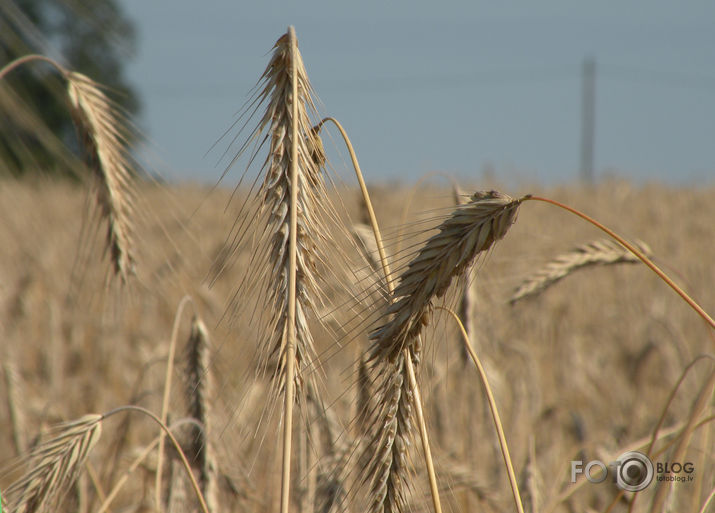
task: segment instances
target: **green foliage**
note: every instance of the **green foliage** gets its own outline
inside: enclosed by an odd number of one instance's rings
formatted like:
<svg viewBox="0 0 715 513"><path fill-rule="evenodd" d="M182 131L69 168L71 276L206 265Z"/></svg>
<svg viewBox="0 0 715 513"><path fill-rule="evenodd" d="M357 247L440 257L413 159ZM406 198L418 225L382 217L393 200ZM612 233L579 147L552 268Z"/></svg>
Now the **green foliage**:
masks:
<svg viewBox="0 0 715 513"><path fill-rule="evenodd" d="M107 86L109 95L129 114L136 114L140 107L137 95L124 77L123 64L134 52L135 33L131 22L126 18L115 0L95 0L88 2L77 0L14 0L10 2L0 2L0 67L23 55L38 53L52 57L69 69L80 72ZM77 174L66 155L58 155L58 151L68 151L78 155L79 145L75 128L68 110L65 83L54 70L40 63L33 63L18 68L8 75L0 86L0 175L18 176L35 172L69 176Z"/></svg>

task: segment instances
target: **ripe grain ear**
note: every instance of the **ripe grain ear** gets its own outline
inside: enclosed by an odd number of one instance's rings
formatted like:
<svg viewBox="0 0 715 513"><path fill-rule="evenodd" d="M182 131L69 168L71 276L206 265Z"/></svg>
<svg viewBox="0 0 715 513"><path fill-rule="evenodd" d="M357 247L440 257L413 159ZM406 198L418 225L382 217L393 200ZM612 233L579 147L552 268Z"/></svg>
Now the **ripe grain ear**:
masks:
<svg viewBox="0 0 715 513"><path fill-rule="evenodd" d="M254 161L262 147L267 149L256 183L242 207L232 237L230 254L245 249L250 258L236 297L254 295L259 299L248 305L235 305L235 315L254 315L253 309L259 312L259 368L270 371L273 390L267 409L271 409L280 398L283 402L283 461L281 511L288 509L292 436L293 408L296 403L304 412L306 391L309 387L317 394L319 388L313 385L317 360L310 320L317 320L325 295L322 290L326 274L337 273L335 262L328 255L333 248L327 243L336 240L332 229L337 218L327 193L324 169L326 162L321 139L311 117L317 117L311 87L294 32L291 28L275 43L271 57L247 110L247 116L260 115L258 123L234 158L234 162L245 152L250 152L250 162Z"/></svg>
<svg viewBox="0 0 715 513"><path fill-rule="evenodd" d="M370 491L369 512L405 511L406 506L407 448L414 434L412 416L416 404L415 390L410 385L413 375L410 368L419 369L421 353L421 334L424 327L430 320L434 299L443 296L453 280L472 264L478 254L489 249L495 241L502 239L514 221L521 199L517 200L496 191L474 193L466 204L457 206L450 216L439 225L437 234L428 239L399 276L399 283L392 292L391 303L382 316L383 324L370 333L371 345L369 349L377 404L369 413L366 453L369 460L363 471L363 482L368 483Z"/></svg>
<svg viewBox="0 0 715 513"><path fill-rule="evenodd" d="M522 200L517 200L496 191L476 192L466 204L458 206L447 219L438 226L439 232L430 238L409 263L399 278L399 283L393 294L393 302L384 315L386 322L369 335L372 341L371 354L372 359L384 359L394 361L397 354L414 341L431 314L432 300L443 296L454 279L469 267L478 254L489 249L495 241L502 239L515 220L517 210Z"/></svg>
<svg viewBox="0 0 715 513"><path fill-rule="evenodd" d="M66 72L68 94L80 140L84 148L85 159L96 180L96 198L103 218L107 224L106 247L109 252L115 274L124 282L135 272L135 247L133 222L135 194L131 167L129 163L127 144L127 131L123 117L116 106L103 92L100 85L81 73Z"/></svg>
<svg viewBox="0 0 715 513"><path fill-rule="evenodd" d="M89 454L101 436L103 416L95 414L88 414L76 420L59 425L52 433L52 437L33 448L27 459L30 468L21 478L5 490L5 501L8 511L56 511L60 501L80 473Z"/></svg>
<svg viewBox="0 0 715 513"><path fill-rule="evenodd" d="M577 270L598 265L613 265L623 263L639 263L640 261L635 255L612 239L601 239L586 243L556 257L543 268L528 276L516 289L509 300L512 305L519 300L537 295ZM648 257L652 257L652 252L648 245L641 241L634 241L635 247Z"/></svg>

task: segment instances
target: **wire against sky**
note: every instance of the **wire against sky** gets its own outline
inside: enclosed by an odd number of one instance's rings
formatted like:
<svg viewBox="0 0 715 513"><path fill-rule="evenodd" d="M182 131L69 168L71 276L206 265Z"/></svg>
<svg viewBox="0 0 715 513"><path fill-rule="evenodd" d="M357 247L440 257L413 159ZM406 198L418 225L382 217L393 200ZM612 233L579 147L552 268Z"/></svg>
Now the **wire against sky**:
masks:
<svg viewBox="0 0 715 513"><path fill-rule="evenodd" d="M327 91L333 89L352 92L387 93L424 90L453 89L473 87L518 86L528 87L536 83L543 83L551 81L579 80L581 76L581 68L577 65L546 68L500 68L489 70L476 70L471 72L450 74L423 72L411 75L368 77L357 79L344 79L328 78L320 81L320 90ZM660 70L603 63L598 60L598 79L646 84L655 87L669 87L701 89L712 92L715 96L715 75L703 74L699 75L668 70ZM169 82L145 83L145 89L173 97L214 97L240 98L242 93L238 92L235 85L209 82L203 84L189 83L184 84Z"/></svg>

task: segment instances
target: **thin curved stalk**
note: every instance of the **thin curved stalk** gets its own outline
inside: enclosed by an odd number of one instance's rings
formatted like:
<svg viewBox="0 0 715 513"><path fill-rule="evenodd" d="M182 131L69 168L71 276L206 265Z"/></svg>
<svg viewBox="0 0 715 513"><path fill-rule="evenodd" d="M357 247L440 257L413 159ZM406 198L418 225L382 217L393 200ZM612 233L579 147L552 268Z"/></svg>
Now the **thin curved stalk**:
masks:
<svg viewBox="0 0 715 513"><path fill-rule="evenodd" d="M35 61L42 61L50 64L64 76L68 74L67 70L58 63L52 59L43 55L35 54L31 54L16 59L5 65L0 71L0 80L4 79L7 74L8 74L18 67L28 62Z"/></svg>
<svg viewBox="0 0 715 513"><path fill-rule="evenodd" d="M680 436L682 436L685 431L688 422L686 421L679 425L675 431L678 432L677 436L665 444L664 447L654 453L653 454L653 459L656 459L660 456L667 452L678 440ZM696 424L692 430L694 432L711 422L715 421L715 415L705 418Z"/></svg>
<svg viewBox="0 0 715 513"><path fill-rule="evenodd" d="M128 405L116 408L106 413L102 417L105 419L122 412L129 411L135 411L146 415L159 425L162 431L170 440L178 454L186 471L198 500L203 513L210 513L198 483L191 469L191 467L183 452L179 443L167 425L156 415L152 412L142 407L133 405Z"/></svg>
<svg viewBox="0 0 715 513"><path fill-rule="evenodd" d="M468 335L459 317L449 308L438 306L438 308L446 312L451 315L459 326L465 346L480 375L486 393L500 445L501 450L511 487L514 500L518 513L524 513L523 507L513 466L498 409L487 378L486 373L478 357L471 346Z"/></svg>
<svg viewBox="0 0 715 513"><path fill-rule="evenodd" d="M646 452L647 457L651 455L654 446L657 439L658 432L664 423L667 412L680 386L692 368L700 361L706 359L713 361L715 361L715 357L706 354L698 357L689 364L683 371L680 377L673 388L669 397L664 407L658 422L651 438L651 440Z"/></svg>
<svg viewBox="0 0 715 513"><path fill-rule="evenodd" d="M103 501L106 499L106 495L100 482L99 481L99 477L95 468L88 460L85 465L86 470L91 483L99 500Z"/></svg>
<svg viewBox="0 0 715 513"><path fill-rule="evenodd" d="M715 371L711 371L709 378L697 395L691 407L689 417L685 427L679 437L678 442L673 451L670 455L671 461L682 461L693 433L697 426L697 419L708 406L715 390ZM668 483L664 481L659 483L651 507L651 511L655 513L660 513L666 510L665 504L669 493L672 493L672 483Z"/></svg>
<svg viewBox="0 0 715 513"><path fill-rule="evenodd" d="M350 140L346 132L340 123L334 117L325 117L318 125L318 129L327 121L331 121L339 130L348 149L356 175L368 212L372 229L374 233L380 259L388 288L392 292L392 284L391 273L380 231L371 201L356 155Z"/></svg>
<svg viewBox="0 0 715 513"><path fill-rule="evenodd" d="M192 297L187 295L183 297L178 306L173 325L168 354L162 403L161 418L162 423L166 424L168 412L175 355L178 336L178 331L183 311L187 303L192 302ZM155 502L157 511L162 511L161 504L162 476L164 445L164 438L163 433L159 435L159 442L157 458L157 466L155 480Z"/></svg>
<svg viewBox="0 0 715 513"><path fill-rule="evenodd" d="M527 195L524 199L524 201L532 200L545 202L557 206L574 214L592 224L600 229L616 240L635 255L677 293L692 308L706 321L711 328L715 329L715 321L684 291L666 274L654 263L640 251L617 234L612 230L584 213L576 209L554 200L537 196Z"/></svg>
<svg viewBox="0 0 715 513"><path fill-rule="evenodd" d="M433 507L436 513L441 513L442 511L439 495L439 491L437 483L426 424L423 412L421 394L416 378L412 359L409 354L408 350L405 350L405 359L409 382L414 397L415 411L418 421L424 454L425 463L427 467L427 471L433 504Z"/></svg>

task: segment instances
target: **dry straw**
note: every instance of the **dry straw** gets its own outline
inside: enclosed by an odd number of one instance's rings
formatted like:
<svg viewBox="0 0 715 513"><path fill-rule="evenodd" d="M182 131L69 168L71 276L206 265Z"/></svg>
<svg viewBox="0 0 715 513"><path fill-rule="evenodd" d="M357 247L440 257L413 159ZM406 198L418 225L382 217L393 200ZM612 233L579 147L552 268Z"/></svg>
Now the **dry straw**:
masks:
<svg viewBox="0 0 715 513"><path fill-rule="evenodd" d="M623 246L611 239L601 239L586 243L558 256L543 268L527 277L516 289L509 300L511 304L525 298L537 295L575 271L589 267L611 265L625 263L639 263L640 259ZM652 257L652 251L644 242L636 240L633 245L647 256Z"/></svg>
<svg viewBox="0 0 715 513"><path fill-rule="evenodd" d="M692 298L680 287L649 258L641 251L612 230L588 215L574 208L552 199L531 195L529 195L523 198L524 201L529 200L542 202L550 204L560 208L577 216L595 226L610 236L636 256L685 301L711 328L715 329L715 320Z"/></svg>

